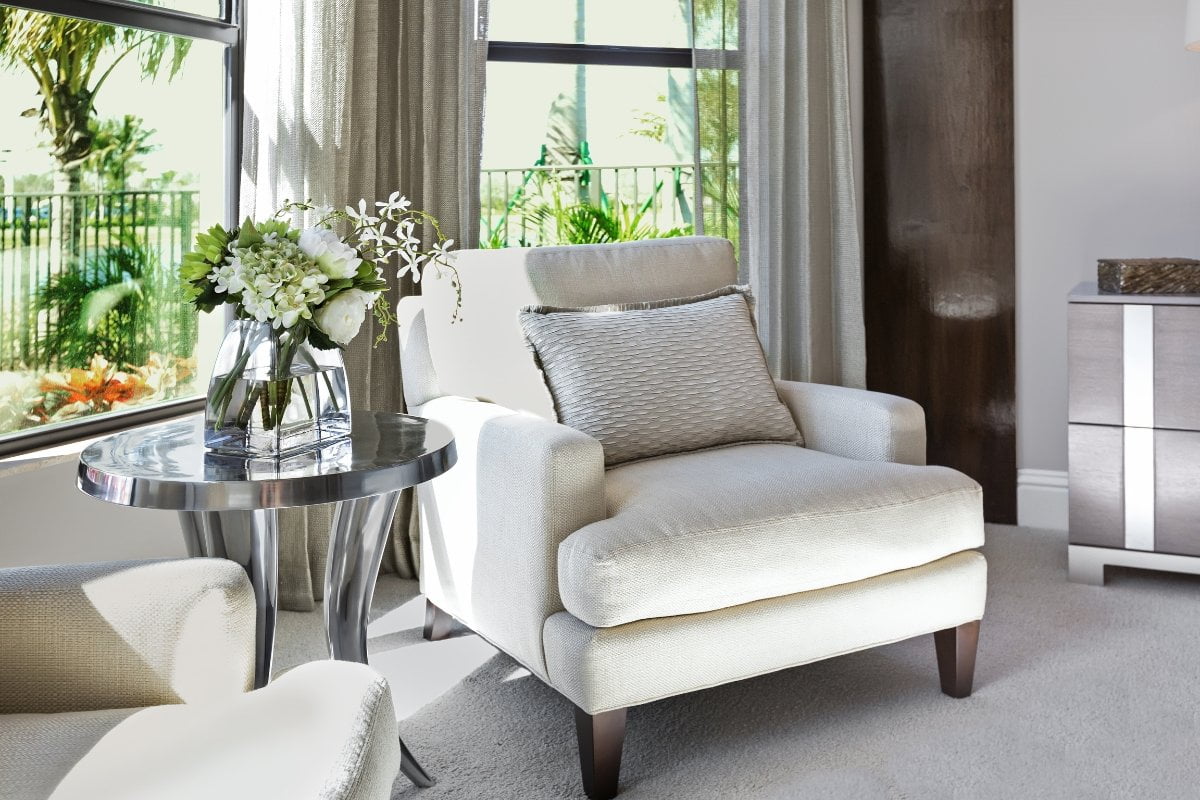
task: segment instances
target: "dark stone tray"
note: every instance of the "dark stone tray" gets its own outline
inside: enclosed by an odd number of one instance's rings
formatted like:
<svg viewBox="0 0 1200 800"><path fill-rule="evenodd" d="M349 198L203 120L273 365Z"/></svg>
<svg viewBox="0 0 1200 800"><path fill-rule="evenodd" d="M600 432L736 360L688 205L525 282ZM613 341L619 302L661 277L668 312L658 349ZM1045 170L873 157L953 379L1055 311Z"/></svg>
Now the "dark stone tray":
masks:
<svg viewBox="0 0 1200 800"><path fill-rule="evenodd" d="M1103 259L1098 261L1098 285L1101 293L1116 294L1200 294L1200 260L1180 258L1152 258L1148 259Z"/></svg>

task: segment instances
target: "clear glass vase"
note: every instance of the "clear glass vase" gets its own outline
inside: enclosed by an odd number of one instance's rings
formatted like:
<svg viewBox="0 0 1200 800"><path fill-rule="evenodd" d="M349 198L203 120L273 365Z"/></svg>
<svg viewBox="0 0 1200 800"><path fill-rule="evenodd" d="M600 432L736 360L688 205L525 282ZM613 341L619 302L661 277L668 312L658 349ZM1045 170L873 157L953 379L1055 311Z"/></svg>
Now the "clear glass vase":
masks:
<svg viewBox="0 0 1200 800"><path fill-rule="evenodd" d="M341 350L319 350L304 342L296 342L289 331L272 329L270 323L241 320L232 323L220 347L209 386L205 420L205 447L221 454L259 458L281 458L346 438L350 435L350 399Z"/></svg>

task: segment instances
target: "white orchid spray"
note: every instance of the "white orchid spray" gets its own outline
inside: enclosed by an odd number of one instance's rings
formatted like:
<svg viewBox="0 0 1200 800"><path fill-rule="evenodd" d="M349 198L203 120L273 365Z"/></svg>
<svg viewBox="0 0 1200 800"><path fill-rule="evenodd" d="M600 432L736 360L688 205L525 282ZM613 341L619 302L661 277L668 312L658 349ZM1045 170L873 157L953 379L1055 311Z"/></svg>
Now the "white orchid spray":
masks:
<svg viewBox="0 0 1200 800"><path fill-rule="evenodd" d="M365 199L341 211L307 202L286 202L271 219L257 222L247 217L240 226L228 232L219 224L197 235L195 249L185 255L179 272L195 306L205 312L230 303L236 318L269 324L278 348L280 371L289 368L305 341L320 351L345 347L359 332L370 310L381 327L375 345L385 340L395 318L384 295L389 283L382 277L390 265L399 279L409 276L417 283L428 268L449 273L458 299L452 320L457 321L461 307L461 287L457 272L446 258L454 240L445 238L435 217L417 209L397 191L385 201L377 201L371 209ZM214 393L229 395L242 366L230 372L228 386L218 386ZM433 232L434 243L425 249L418 233L426 226ZM308 227L297 227L290 222L303 214L314 220ZM229 397L213 396L213 402L228 404ZM279 387L280 403L284 403L286 387Z"/></svg>

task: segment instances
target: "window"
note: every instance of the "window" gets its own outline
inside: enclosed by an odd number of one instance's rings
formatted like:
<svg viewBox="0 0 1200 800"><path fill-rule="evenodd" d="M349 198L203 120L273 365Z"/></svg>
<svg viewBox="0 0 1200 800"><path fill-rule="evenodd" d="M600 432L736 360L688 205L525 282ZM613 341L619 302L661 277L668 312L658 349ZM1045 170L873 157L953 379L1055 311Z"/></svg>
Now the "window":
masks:
<svg viewBox="0 0 1200 800"><path fill-rule="evenodd" d="M0 454L8 454L199 408L223 321L217 316L200 317L184 300L176 269L200 227L228 219L235 206L240 124L240 28L235 0L165 0L159 3L34 0L0 5Z"/></svg>
<svg viewBox="0 0 1200 800"><path fill-rule="evenodd" d="M491 0L489 15L489 56L481 182L481 247L498 247L601 242L707 233L738 240L737 37L737 0Z"/></svg>

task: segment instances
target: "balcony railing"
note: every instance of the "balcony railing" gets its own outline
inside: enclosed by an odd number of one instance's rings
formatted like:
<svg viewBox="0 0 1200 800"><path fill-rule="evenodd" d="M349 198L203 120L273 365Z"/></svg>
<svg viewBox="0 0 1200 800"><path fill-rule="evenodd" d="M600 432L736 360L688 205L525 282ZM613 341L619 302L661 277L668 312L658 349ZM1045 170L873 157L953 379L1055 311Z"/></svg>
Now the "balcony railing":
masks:
<svg viewBox="0 0 1200 800"><path fill-rule="evenodd" d="M83 328L95 320L78 319L80 296L69 302L70 286L81 292L113 280L139 296L141 312L138 322L114 327L108 340L113 351L103 355L117 362L125 352L138 352L178 342L187 350L195 339L196 313L180 301L176 271L183 253L190 248L197 226L197 191L137 191L112 192L26 193L0 195L0 370L42 370L86 366L63 362L60 346L67 325Z"/></svg>
<svg viewBox="0 0 1200 800"><path fill-rule="evenodd" d="M580 243L594 239L606 240L615 233L631 238L687 234L695 231L695 164L691 162L643 165L563 165L481 170L482 246L498 247ZM704 171L725 169L726 179L717 183L737 185L737 165L702 164ZM589 215L592 229L585 229L579 220L569 220L573 211L584 205L603 213Z"/></svg>

